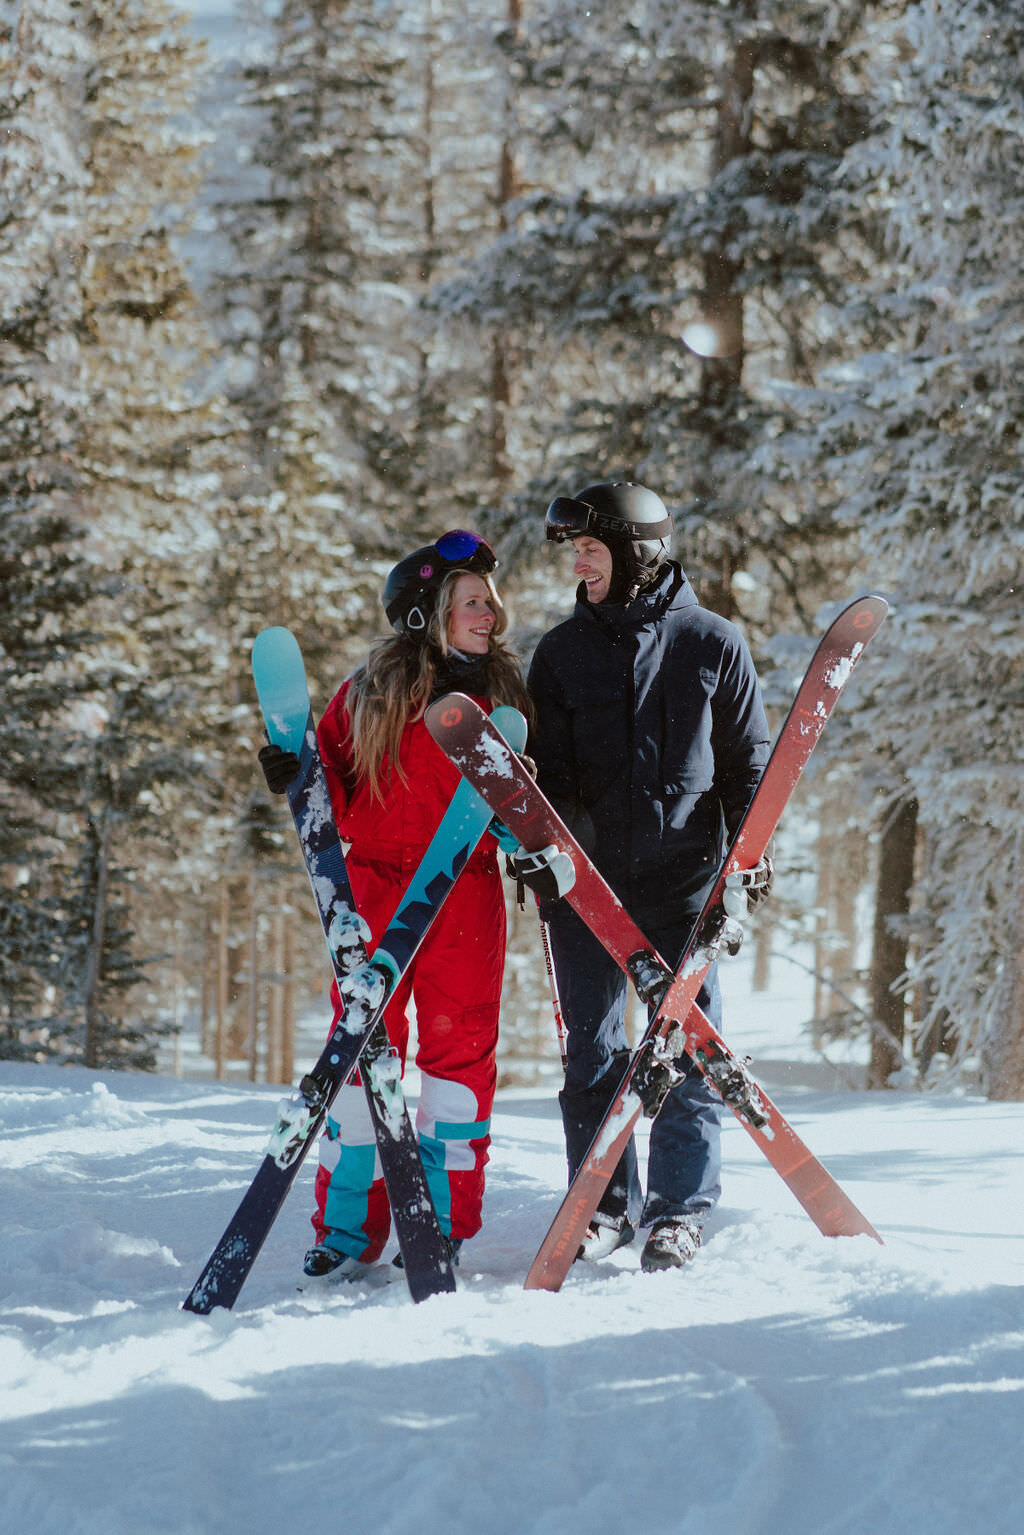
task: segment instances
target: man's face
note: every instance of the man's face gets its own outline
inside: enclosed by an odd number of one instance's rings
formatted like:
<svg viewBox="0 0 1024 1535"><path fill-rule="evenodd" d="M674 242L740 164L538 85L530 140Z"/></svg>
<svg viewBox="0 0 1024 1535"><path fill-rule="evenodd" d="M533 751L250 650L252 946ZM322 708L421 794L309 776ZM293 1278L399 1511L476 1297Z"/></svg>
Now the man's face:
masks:
<svg viewBox="0 0 1024 1535"><path fill-rule="evenodd" d="M606 600L610 587L613 571L611 552L604 543L587 533L571 540L575 552L574 575L586 584L588 601L594 605Z"/></svg>

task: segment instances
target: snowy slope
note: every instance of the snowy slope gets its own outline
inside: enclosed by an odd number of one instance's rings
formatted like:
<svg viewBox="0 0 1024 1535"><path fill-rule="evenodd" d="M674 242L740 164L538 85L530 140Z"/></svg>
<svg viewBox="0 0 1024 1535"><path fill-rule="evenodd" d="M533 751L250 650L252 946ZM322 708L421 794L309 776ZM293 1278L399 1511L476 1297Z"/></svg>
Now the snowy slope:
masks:
<svg viewBox="0 0 1024 1535"><path fill-rule="evenodd" d="M820 1535L831 1531L950 1535L968 1518L988 1535L1019 1530L1024 1482L1019 1445L1024 1418L1024 1105L781 1087L774 1096L884 1235L887 1244L821 1238L737 1124L726 1130L727 1187L704 1251L689 1271L642 1276L636 1247L569 1279L559 1296L521 1290L526 1265L556 1205L563 1174L560 1130L550 1093L505 1093L498 1106L484 1230L466 1249L458 1294L413 1307L401 1286L297 1291L298 1263L309 1236L307 1167L234 1311L199 1319L178 1309L260 1156L279 1090L0 1064L0 1529L42 1535L276 1535L280 1530L562 1535L567 1529Z"/></svg>

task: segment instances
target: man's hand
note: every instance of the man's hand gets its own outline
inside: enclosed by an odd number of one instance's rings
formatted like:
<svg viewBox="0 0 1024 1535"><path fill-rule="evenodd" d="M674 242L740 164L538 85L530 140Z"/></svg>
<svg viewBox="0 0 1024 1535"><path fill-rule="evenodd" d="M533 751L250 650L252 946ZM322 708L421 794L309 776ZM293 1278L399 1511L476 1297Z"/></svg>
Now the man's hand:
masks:
<svg viewBox="0 0 1024 1535"><path fill-rule="evenodd" d="M723 904L726 914L742 922L746 916L766 899L770 893L774 876L774 865L767 852L756 865L749 869L732 871L726 878Z"/></svg>
<svg viewBox="0 0 1024 1535"><path fill-rule="evenodd" d="M524 886L530 888L539 899L545 902L556 901L569 892L575 884L575 869L569 856L552 844L534 853L527 853L520 847L517 852L508 855L506 859L506 871L510 877L515 879L520 889Z"/></svg>
<svg viewBox="0 0 1024 1535"><path fill-rule="evenodd" d="M703 951L710 962L716 960L722 952L730 957L736 955L740 950L743 938L742 924L726 912L723 905L719 904L710 910L697 936L693 951Z"/></svg>
<svg viewBox="0 0 1024 1535"><path fill-rule="evenodd" d="M767 854L751 869L731 872L726 878L722 902L710 911L698 935L695 947L703 949L715 958L721 953L734 957L741 949L744 933L742 923L752 909L765 900L770 892L774 871L771 858Z"/></svg>

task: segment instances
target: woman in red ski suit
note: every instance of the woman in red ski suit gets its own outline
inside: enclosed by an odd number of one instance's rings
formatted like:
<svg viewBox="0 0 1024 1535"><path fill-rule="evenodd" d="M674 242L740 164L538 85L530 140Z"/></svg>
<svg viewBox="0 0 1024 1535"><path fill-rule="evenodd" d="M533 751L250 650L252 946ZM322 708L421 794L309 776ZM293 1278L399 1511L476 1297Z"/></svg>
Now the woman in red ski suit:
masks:
<svg viewBox="0 0 1024 1535"><path fill-rule="evenodd" d="M378 942L458 786L459 773L425 730L422 713L432 699L454 689L469 693L488 711L499 702L529 709L520 666L500 638L507 621L490 574L497 562L488 545L472 533L452 532L406 557L390 572L382 598L395 634L375 644L364 666L345 682L320 721L318 737L341 839L350 845L346 859L358 911L371 928L370 949ZM505 908L494 838L488 833L461 873L383 1014L391 1041L405 1062L409 1033L408 1004L415 1004L420 1082L416 1127L427 1177L441 1225L454 1251L479 1230L496 1074L495 1058L505 946ZM340 1090L322 1136L313 1222L318 1244L305 1255L306 1274L356 1274L379 1257L389 1236L390 1212L363 1088L349 1084ZM341 1008L334 988L335 1022Z"/></svg>

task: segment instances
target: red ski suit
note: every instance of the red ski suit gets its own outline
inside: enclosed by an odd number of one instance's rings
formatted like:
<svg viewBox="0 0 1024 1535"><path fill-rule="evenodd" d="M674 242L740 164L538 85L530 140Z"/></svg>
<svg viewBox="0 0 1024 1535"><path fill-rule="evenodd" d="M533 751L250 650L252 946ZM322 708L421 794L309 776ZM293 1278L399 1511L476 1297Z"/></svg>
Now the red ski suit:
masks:
<svg viewBox="0 0 1024 1535"><path fill-rule="evenodd" d="M416 1126L428 1180L443 1230L454 1238L469 1238L479 1231L495 1084L499 1004L505 953L505 907L494 839L487 834L460 875L383 1014L389 1035L404 1063L409 1036L408 1003L415 1005L421 1083ZM459 772L430 737L421 718L408 724L401 739L400 760L407 781L403 784L385 760L379 798L354 772L347 681L326 710L317 733L340 835L350 845L346 859L357 907L372 930L371 949L379 940L459 784ZM313 1223L317 1239L367 1263L379 1257L389 1235L390 1213L363 1088L349 1085L339 1092L321 1140ZM336 987L332 988L336 1020L341 1010Z"/></svg>

